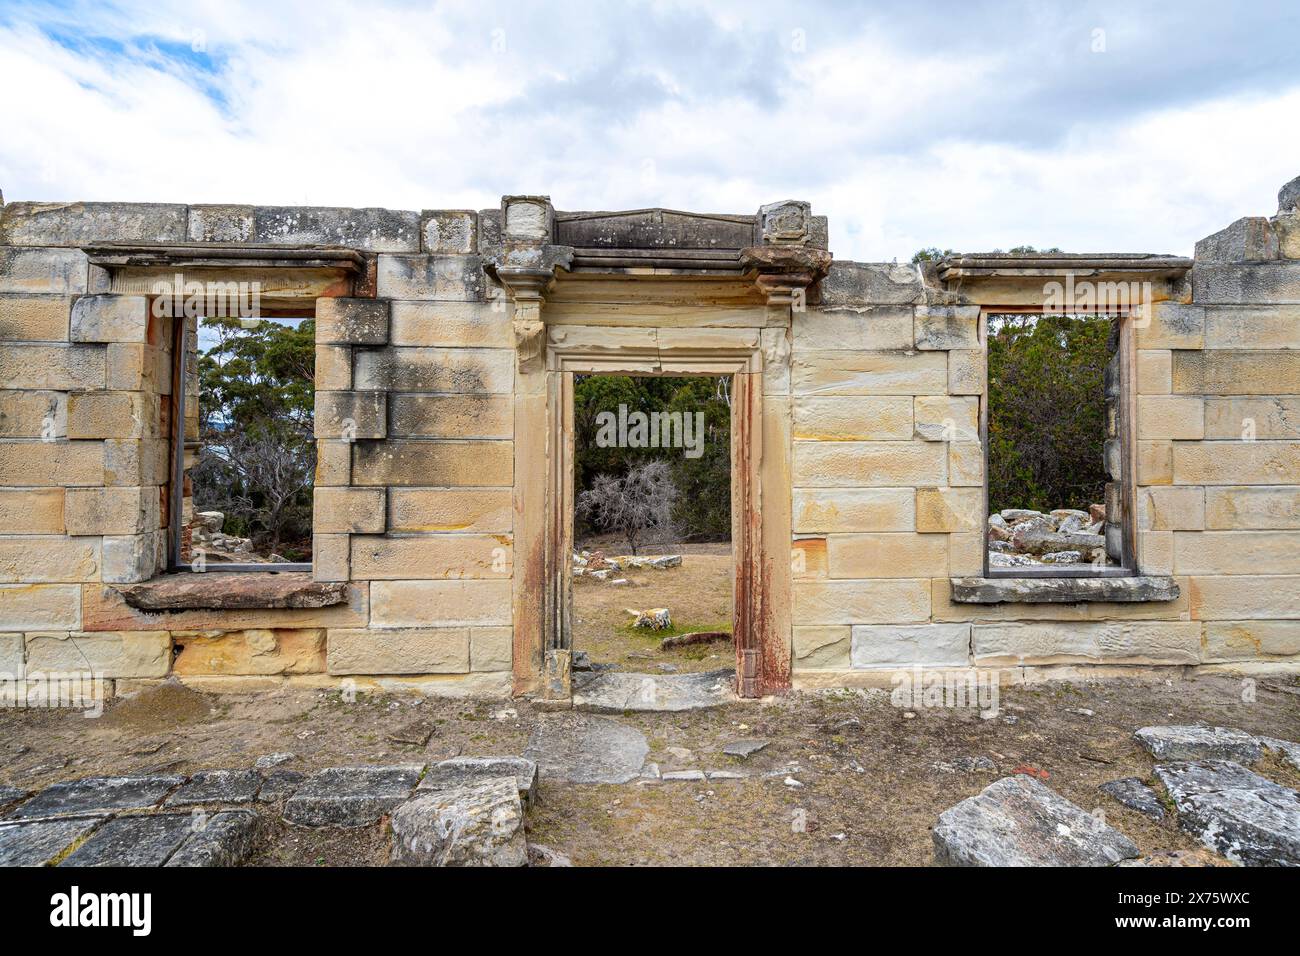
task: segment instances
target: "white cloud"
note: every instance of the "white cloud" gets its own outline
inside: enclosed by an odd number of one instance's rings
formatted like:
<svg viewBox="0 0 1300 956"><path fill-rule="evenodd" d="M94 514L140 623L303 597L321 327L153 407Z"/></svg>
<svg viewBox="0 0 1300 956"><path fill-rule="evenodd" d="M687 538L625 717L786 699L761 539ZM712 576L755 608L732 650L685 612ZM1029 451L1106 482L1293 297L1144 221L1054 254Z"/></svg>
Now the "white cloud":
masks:
<svg viewBox="0 0 1300 956"><path fill-rule="evenodd" d="M976 43L968 20L947 36L903 19L799 10L800 25L783 6L727 9L706 15L680 3L511 9L485 2L418 6L373 0L363 7L339 3L284 6L267 3L55 8L11 6L0 24L0 88L7 90L0 136L0 184L8 200L130 200L386 206L394 208L488 207L506 192L549 192L560 209L660 206L743 213L778 198L805 198L831 219L833 251L844 260L905 258L923 244L971 251L1029 243L1076 250L1189 252L1194 241L1242 215L1271 214L1278 185L1300 172L1300 66L1268 56L1276 39L1261 25L1259 59L1269 70L1252 79L1174 44L1168 32L1100 6L1070 18L1041 15L1002 25L1005 41ZM1087 54L1089 23L1106 22L1110 60ZM804 30L807 50L792 49L793 30Z"/></svg>

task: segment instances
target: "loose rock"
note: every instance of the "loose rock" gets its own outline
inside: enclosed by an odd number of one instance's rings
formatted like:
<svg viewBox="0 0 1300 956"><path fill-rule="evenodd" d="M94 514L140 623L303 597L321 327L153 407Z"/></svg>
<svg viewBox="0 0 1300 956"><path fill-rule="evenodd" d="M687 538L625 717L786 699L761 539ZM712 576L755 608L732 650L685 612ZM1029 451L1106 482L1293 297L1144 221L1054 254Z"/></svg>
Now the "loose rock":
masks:
<svg viewBox="0 0 1300 956"><path fill-rule="evenodd" d="M1168 789L1179 811L1179 827L1197 836L1206 847L1237 863L1264 866L1300 866L1300 794L1266 779L1231 761L1207 761L1200 763L1159 765L1154 769Z"/></svg>
<svg viewBox="0 0 1300 956"><path fill-rule="evenodd" d="M1158 760L1171 760L1178 761L1219 759L1252 762L1261 757L1262 747L1258 740L1245 732L1232 728L1191 726L1152 726L1139 729L1135 734L1138 741Z"/></svg>
<svg viewBox="0 0 1300 956"><path fill-rule="evenodd" d="M1156 821L1162 821L1166 815L1157 793L1136 777L1128 777L1101 784L1099 788L1118 802L1147 816Z"/></svg>
<svg viewBox="0 0 1300 956"><path fill-rule="evenodd" d="M394 811L391 820L393 843L390 860L394 865L413 866L525 866L529 860L523 826L523 811L516 780L513 775L444 790L421 791Z"/></svg>

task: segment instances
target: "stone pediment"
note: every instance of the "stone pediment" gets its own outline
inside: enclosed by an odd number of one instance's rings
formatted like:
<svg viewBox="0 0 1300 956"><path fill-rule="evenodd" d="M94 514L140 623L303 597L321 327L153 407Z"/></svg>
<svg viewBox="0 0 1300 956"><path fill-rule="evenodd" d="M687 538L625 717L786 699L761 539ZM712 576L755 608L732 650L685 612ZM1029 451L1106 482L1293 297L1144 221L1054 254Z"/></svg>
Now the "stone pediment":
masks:
<svg viewBox="0 0 1300 956"><path fill-rule="evenodd" d="M555 216L556 243L582 249L623 250L685 250L733 252L755 244L755 216L750 216L695 213L659 208L614 212L557 212Z"/></svg>

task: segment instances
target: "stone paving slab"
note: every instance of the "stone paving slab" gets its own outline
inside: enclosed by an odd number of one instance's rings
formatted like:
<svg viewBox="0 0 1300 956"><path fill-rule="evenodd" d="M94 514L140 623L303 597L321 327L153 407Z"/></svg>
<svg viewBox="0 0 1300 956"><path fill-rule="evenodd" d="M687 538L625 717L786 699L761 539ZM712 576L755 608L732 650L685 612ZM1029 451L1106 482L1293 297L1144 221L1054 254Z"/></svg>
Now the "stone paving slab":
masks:
<svg viewBox="0 0 1300 956"><path fill-rule="evenodd" d="M407 799L415 788L424 769L423 765L369 766L329 768L310 775L285 804L283 816L287 822L305 827L360 827L376 822Z"/></svg>
<svg viewBox="0 0 1300 956"><path fill-rule="evenodd" d="M169 859L165 865L169 867L226 867L239 865L249 857L263 833L266 822L253 811L240 809L217 813L208 819L202 828L194 831Z"/></svg>
<svg viewBox="0 0 1300 956"><path fill-rule="evenodd" d="M503 757L457 757L441 761L428 769L417 788L417 792L428 790L443 790L511 775L516 780L521 800L528 806L535 797L538 779L537 763L524 757L507 756Z"/></svg>
<svg viewBox="0 0 1300 956"><path fill-rule="evenodd" d="M257 803L272 803L285 800L293 795L299 788L307 775L301 772L282 768L277 768L266 773L262 784L257 796Z"/></svg>
<svg viewBox="0 0 1300 956"><path fill-rule="evenodd" d="M175 793L167 801L166 806L187 806L209 803L248 803L255 799L263 783L262 775L255 770L219 770L198 771Z"/></svg>
<svg viewBox="0 0 1300 956"><path fill-rule="evenodd" d="M1156 792L1136 777L1127 777L1101 784L1099 789L1123 805L1142 813L1154 820L1159 821L1165 819L1165 810Z"/></svg>
<svg viewBox="0 0 1300 956"><path fill-rule="evenodd" d="M397 808L392 815L393 842L390 860L395 865L418 866L525 866L529 860L523 824L524 814L516 777L510 774L445 789L423 790Z"/></svg>
<svg viewBox="0 0 1300 956"><path fill-rule="evenodd" d="M1158 760L1171 760L1176 761L1217 759L1234 760L1250 763L1260 758L1263 747L1255 737L1240 730L1232 728L1185 725L1181 726L1152 726L1142 728L1135 732L1136 739Z"/></svg>
<svg viewBox="0 0 1300 956"><path fill-rule="evenodd" d="M110 820L95 832L59 865L72 867L85 866L91 867L112 866L145 867L163 865L167 860L193 832L194 820L191 813L163 813L157 814L123 816Z"/></svg>
<svg viewBox="0 0 1300 956"><path fill-rule="evenodd" d="M583 784L626 783L640 776L649 748L645 736L635 729L609 718L571 712L541 713L523 756L535 762L543 778Z"/></svg>
<svg viewBox="0 0 1300 956"><path fill-rule="evenodd" d="M0 867L44 866L54 860L68 847L92 831L108 818L104 816L69 818L0 824Z"/></svg>
<svg viewBox="0 0 1300 956"><path fill-rule="evenodd" d="M729 669L695 674L657 675L623 672L598 672L587 675L574 675L573 707L577 710L599 713L647 712L674 712L721 706L736 699L732 691L734 672Z"/></svg>
<svg viewBox="0 0 1300 956"><path fill-rule="evenodd" d="M959 866L1110 866L1124 859L1139 857L1139 849L1131 840L1036 780L1019 774L996 781L980 793L957 804L942 813L932 833L937 863Z"/></svg>
<svg viewBox="0 0 1300 956"><path fill-rule="evenodd" d="M84 816L123 810L144 809L156 806L171 790L184 783L186 777L173 775L95 777L57 783L48 787L10 813L8 819L15 820L67 816Z"/></svg>

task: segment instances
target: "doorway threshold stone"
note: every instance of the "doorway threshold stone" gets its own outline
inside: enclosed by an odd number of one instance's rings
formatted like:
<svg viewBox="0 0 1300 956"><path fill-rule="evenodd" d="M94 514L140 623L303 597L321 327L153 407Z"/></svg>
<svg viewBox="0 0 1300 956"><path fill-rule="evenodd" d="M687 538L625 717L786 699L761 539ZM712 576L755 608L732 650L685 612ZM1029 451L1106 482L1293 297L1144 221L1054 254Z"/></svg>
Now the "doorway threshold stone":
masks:
<svg viewBox="0 0 1300 956"><path fill-rule="evenodd" d="M671 675L619 672L597 672L574 675L573 688L573 707L578 710L600 713L685 711L719 706L736 700L733 690L734 673L728 669L702 673Z"/></svg>

